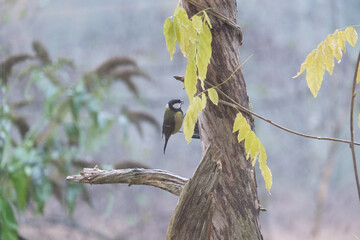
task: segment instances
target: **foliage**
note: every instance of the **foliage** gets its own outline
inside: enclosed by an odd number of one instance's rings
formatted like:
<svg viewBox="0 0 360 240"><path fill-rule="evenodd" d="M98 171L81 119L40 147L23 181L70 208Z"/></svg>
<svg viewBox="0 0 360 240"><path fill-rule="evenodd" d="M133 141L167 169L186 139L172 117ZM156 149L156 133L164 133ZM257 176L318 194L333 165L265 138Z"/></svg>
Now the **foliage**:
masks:
<svg viewBox="0 0 360 240"><path fill-rule="evenodd" d="M259 162L259 166L262 175L265 181L265 186L270 193L270 191L272 184L272 175L270 170L267 164L267 157L264 146L262 144L255 134L251 129L245 118L240 112L236 116L233 127L233 133L238 132L238 143L245 141L245 149L248 158L252 159L252 165L255 165L257 158Z"/></svg>
<svg viewBox="0 0 360 240"><path fill-rule="evenodd" d="M188 60L184 81L185 89L188 95L190 104L185 116L183 126L185 138L189 144L193 135L195 125L198 119L198 114L206 108L207 100L206 91L209 98L213 104L218 105L219 101L217 86L205 89L205 81L208 65L210 62L212 49L211 47L212 35L210 30L211 26L210 20L205 10L198 13L189 19L186 12L179 4L175 10L173 16L166 19L164 26L164 34L171 61L176 50L175 42L178 42L182 53ZM267 165L266 160L267 159L264 147L256 136L243 116L239 112L235 119L234 126L234 132L238 131L238 141L239 143L245 139L245 150L249 159L253 161L253 166L256 162L256 160L259 156L259 166L267 188L269 192L272 184L272 175L270 170ZM198 79L203 90L200 94L196 94ZM233 74L240 68L238 67L231 75L228 79L224 80L222 84L230 79ZM248 131L239 131L247 128Z"/></svg>
<svg viewBox="0 0 360 240"><path fill-rule="evenodd" d="M124 107L120 114L110 112L111 106L104 106L110 87L116 81L121 81L128 85L131 92L140 97L132 76L139 76L150 79L145 73L137 67L136 62L127 57L118 57L110 58L94 70L84 74L79 80L74 81L71 73L76 69L71 60L62 58L53 61L43 44L35 40L33 44L34 55L28 54L20 54L8 57L0 65L1 101L0 116L0 219L1 239L17 239L17 223L14 211L24 211L31 202L36 203L36 212L43 213L46 202L52 194L61 202L71 215L74 211L76 199L81 196L90 201L83 184L65 183L65 176L79 169L78 164L84 157L89 155L99 147L110 128L121 115L141 130L140 122L147 121L159 129L157 122L149 114L136 112ZM15 91L23 91L25 98L17 102L11 97ZM23 68L19 74L14 73L20 63ZM30 117L25 116L30 112Z"/></svg>
<svg viewBox="0 0 360 240"><path fill-rule="evenodd" d="M354 47L358 39L357 33L353 27L348 27L343 31L337 29L331 34L327 36L325 40L320 43L316 49L309 53L305 60L301 65L300 70L294 78L298 77L300 75L306 70L306 78L308 86L315 99L321 86L325 72L325 69L332 76L334 65L334 57L340 62L343 54L346 50L345 45L346 41L352 46ZM360 76L357 79L358 83L360 80Z"/></svg>
<svg viewBox="0 0 360 240"><path fill-rule="evenodd" d="M175 42L178 42L182 53L188 60L184 81L185 89L188 94L189 102L192 103L196 92L196 86L197 80L199 78L203 89L207 71L207 67L210 62L211 54L211 46L212 36L209 27L211 27L210 21L206 11L202 11L198 14L189 19L185 10L179 4L174 12L174 16L167 18L164 25L164 33L167 46L172 61L173 56L176 51Z"/></svg>

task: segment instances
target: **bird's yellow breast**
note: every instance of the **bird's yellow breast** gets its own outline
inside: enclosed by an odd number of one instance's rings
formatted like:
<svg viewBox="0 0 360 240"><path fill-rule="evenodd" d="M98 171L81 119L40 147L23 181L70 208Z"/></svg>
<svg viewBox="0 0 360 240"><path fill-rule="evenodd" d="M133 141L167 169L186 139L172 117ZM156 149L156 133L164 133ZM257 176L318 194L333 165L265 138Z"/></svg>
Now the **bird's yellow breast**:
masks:
<svg viewBox="0 0 360 240"><path fill-rule="evenodd" d="M176 112L174 116L175 120L174 118L175 122L175 126L174 129L172 133L173 134L177 133L180 129L182 125L183 121L183 114L180 112Z"/></svg>

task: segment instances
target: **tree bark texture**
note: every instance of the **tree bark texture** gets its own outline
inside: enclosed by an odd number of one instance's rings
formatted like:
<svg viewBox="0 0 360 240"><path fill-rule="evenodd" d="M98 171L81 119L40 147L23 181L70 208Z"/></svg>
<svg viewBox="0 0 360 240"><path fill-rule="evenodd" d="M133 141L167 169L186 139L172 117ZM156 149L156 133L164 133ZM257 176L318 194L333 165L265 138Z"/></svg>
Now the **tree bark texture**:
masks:
<svg viewBox="0 0 360 240"><path fill-rule="evenodd" d="M204 154L211 144L220 150L214 167L218 174L211 175L209 168L198 169L191 180L187 185L199 185L199 189L205 185L212 184L211 193L200 195L193 195L191 201L181 201L188 192L182 191L177 208L183 209L182 215L195 224L190 225L183 221L171 222L168 232L168 239L262 239L259 221L259 208L254 170L246 155L243 143L239 144L236 135L232 133L233 122L237 113L234 108L221 104L216 106L209 102L207 108L199 115L199 122L202 150ZM240 64L240 54L239 49L241 41L238 32L230 25L216 17L210 15L213 28L211 29L213 38L212 43L212 56L208 71L206 80L213 85L217 85L226 80ZM222 91L244 107L248 108L248 99L245 83L240 69L224 84L219 87ZM196 2L219 13L236 23L237 8L235 0L197 0ZM202 10L195 6L188 0L184 0L183 5L188 13L189 17ZM214 177L216 175L216 180L197 181L200 175L207 174ZM205 210L205 214L194 214L194 205ZM253 122L249 116L243 114L252 125ZM219 93L219 98L228 102L228 100ZM203 201L210 196L211 200ZM170 232L177 233L171 235Z"/></svg>
<svg viewBox="0 0 360 240"><path fill-rule="evenodd" d="M105 184L124 183L129 185L147 185L156 187L162 189L178 196L179 196L184 186L188 179L178 176L170 172L164 170L156 169L147 169L139 168L123 169L105 170L101 170L96 166L93 168L85 168L81 171L80 175L73 175L67 177L67 181L84 183L97 184Z"/></svg>

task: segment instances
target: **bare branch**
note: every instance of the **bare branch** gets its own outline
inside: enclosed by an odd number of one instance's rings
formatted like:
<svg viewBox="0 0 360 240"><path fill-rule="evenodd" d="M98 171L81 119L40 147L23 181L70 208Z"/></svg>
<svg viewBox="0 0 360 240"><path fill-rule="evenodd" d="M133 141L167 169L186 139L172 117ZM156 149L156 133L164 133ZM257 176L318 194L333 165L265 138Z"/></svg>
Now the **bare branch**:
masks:
<svg viewBox="0 0 360 240"><path fill-rule="evenodd" d="M350 127L351 141L350 146L352 154L354 170L355 177L358 193L359 201L360 199L360 186L358 174L357 170L357 166L355 153L354 144L354 135L353 122L354 102L356 94L356 82L358 70L360 62L360 50L359 53L357 61L353 80L352 93L351 103L350 116Z"/></svg>
<svg viewBox="0 0 360 240"><path fill-rule="evenodd" d="M125 169L105 170L101 170L96 166L93 168L84 168L82 172L78 175L68 176L66 180L73 182L96 184L104 184L125 183L129 185L148 185L163 189L175 195L179 196L184 186L188 179L176 175L170 172L164 170L154 169L145 169L139 168Z"/></svg>

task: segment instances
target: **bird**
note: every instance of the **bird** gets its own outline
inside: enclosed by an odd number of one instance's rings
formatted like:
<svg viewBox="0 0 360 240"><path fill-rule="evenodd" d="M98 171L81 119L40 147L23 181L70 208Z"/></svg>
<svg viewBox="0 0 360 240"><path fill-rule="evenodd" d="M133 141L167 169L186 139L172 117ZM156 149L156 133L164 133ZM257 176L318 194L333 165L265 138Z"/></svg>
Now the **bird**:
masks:
<svg viewBox="0 0 360 240"><path fill-rule="evenodd" d="M162 136L166 135L165 136L164 153L165 154L166 147L169 139L171 135L177 133L180 129L182 125L184 116L181 106L183 103L183 101L179 99L172 99L167 103L166 108L164 115L164 118L162 128Z"/></svg>

